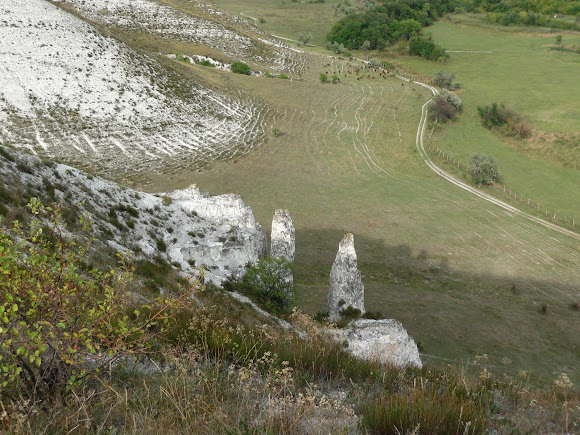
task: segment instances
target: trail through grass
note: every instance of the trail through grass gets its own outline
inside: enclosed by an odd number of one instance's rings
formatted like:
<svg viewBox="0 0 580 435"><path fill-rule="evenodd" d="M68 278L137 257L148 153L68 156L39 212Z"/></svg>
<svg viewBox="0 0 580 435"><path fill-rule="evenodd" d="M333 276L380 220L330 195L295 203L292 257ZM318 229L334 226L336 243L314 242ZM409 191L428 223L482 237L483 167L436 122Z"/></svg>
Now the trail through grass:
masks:
<svg viewBox="0 0 580 435"><path fill-rule="evenodd" d="M312 314L325 308L328 274L342 234L353 231L366 291L366 308L401 320L429 354L455 360L470 359L479 353L487 353L495 363L508 356L520 368L530 369L550 379L555 363L559 370L574 372L575 351L580 344L573 330L580 325L578 313L567 307L580 295L578 289L580 250L577 242L521 219L460 190L430 172L413 148L422 103L430 97L425 89L365 71L356 81L355 63L312 55L304 81L233 77L237 84L275 107L271 125L283 133L250 155L229 163L219 163L200 173L182 173L154 181L153 187L163 190L195 182L210 193L235 192L241 195L268 230L275 208L289 208L297 230L296 279L299 305ZM319 73L339 74L343 83L335 85L318 83ZM547 317L538 312L543 303L551 307ZM551 359L537 358L538 352L549 352Z"/></svg>
<svg viewBox="0 0 580 435"><path fill-rule="evenodd" d="M580 89L577 85L577 72L580 66L580 55L549 51L546 47L555 44L555 35L506 33L484 28L467 26L453 22L441 21L430 28L435 40L450 50L488 50L493 53L452 53L450 63L443 65L412 58L401 58L397 60L412 69L432 74L441 69L454 73L464 85L463 93L464 111L459 120L437 132L433 137L435 145L466 165L472 153L487 153L495 157L508 187L519 192L545 209L580 220L580 204L577 199L580 186L580 137L578 133L580 126ZM476 107L501 101L527 117L537 129L530 140L508 139L481 126ZM564 40L571 44L580 45L580 34L564 35Z"/></svg>

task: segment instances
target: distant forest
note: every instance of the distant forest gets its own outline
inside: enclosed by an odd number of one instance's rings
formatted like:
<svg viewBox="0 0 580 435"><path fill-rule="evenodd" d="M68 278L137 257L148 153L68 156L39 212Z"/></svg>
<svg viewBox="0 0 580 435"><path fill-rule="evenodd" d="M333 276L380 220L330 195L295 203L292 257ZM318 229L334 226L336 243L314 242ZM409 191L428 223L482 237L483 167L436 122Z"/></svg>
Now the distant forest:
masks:
<svg viewBox="0 0 580 435"><path fill-rule="evenodd" d="M383 49L386 45L402 40L407 40L419 34L423 27L429 26L438 18L454 10L453 2L448 0L404 0L396 2L389 0L380 3L376 3L374 8L363 13L355 13L348 15L337 22L327 36L327 41L342 44L349 49L360 49L364 45L371 49ZM365 44L365 40L370 42Z"/></svg>
<svg viewBox="0 0 580 435"><path fill-rule="evenodd" d="M487 21L502 25L512 24L580 30L580 1L556 0L401 0L381 0L375 3L368 2L366 12L349 14L336 22L326 38L329 43L338 43L349 49L382 49L386 46L401 41L411 40L413 46L431 47L418 55L435 60L445 51L428 39L420 37L422 29L444 15L455 11L484 13ZM576 17L575 20L563 19L563 15Z"/></svg>

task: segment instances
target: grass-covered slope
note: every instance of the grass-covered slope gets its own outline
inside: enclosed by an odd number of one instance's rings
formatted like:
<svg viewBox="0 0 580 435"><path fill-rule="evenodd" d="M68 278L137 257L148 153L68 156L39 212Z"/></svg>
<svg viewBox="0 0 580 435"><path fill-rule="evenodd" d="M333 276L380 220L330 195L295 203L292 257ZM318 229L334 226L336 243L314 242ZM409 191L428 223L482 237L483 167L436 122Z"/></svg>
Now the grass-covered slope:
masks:
<svg viewBox="0 0 580 435"><path fill-rule="evenodd" d="M478 27L466 24L477 24L476 19L458 18L450 22L441 20L430 28L434 38L451 51L451 60L445 65L435 65L418 59L400 58L400 62L416 70L433 75L440 69L455 73L464 86L462 93L464 111L458 121L447 126L433 136L435 145L466 166L472 153L487 153L495 157L507 188L516 191L533 205L550 212L552 217L565 216L569 224L580 219L580 209L576 200L580 177L578 166L580 161L578 132L580 113L577 102L579 98L576 73L580 64L580 54L550 51L556 44L556 35L524 32L506 33L500 28ZM535 128L530 139L507 138L482 126L476 107L494 103L504 103L526 117ZM564 35L564 41L572 46L580 44L579 34ZM533 208L525 209L533 213Z"/></svg>
<svg viewBox="0 0 580 435"><path fill-rule="evenodd" d="M102 248L110 241L99 231L91 231L89 222L79 225L70 196L57 193L61 206L50 204L55 189L34 181L44 171L58 171L61 178L92 181L89 175L2 148L0 163L6 173L18 165L22 171L18 177L2 178L1 194L7 205L0 222L0 311L2 318L0 350L0 429L4 433L36 433L47 431L78 433L113 432L166 433L404 433L419 429L429 433L481 433L487 430L574 431L580 423L576 396L568 376L560 373L554 385L538 391L530 383L530 374L523 371L516 376L493 376L494 365L480 355L469 368L448 365L444 371L428 368L403 370L353 358L308 316L296 311L287 317L290 326L282 329L272 316L265 316L214 287L182 282L180 287L163 282L163 297L155 300L143 281L144 271L138 266L133 273L127 259L115 267L115 252ZM172 268L157 271L156 277L172 277ZM109 182L109 190L113 196L124 194ZM152 264L159 261L145 252L145 259ZM28 196L40 197L26 205ZM102 262L95 263L95 250ZM16 217L20 224L8 222Z"/></svg>
<svg viewBox="0 0 580 435"><path fill-rule="evenodd" d="M421 104L428 98L426 92L397 80L365 72L364 80L347 73L356 67L354 62L313 57L313 65L302 83L263 78L240 86L255 86L255 92L269 101L280 115L272 125L283 133L266 147L231 164L218 164L192 178L213 193L232 191L242 194L260 221L269 226L273 207L290 209L297 231L296 279L298 304L312 314L324 310L329 271L342 235L352 231L365 283L367 308L401 320L410 333L423 343L426 354L458 361L471 359L477 354L486 353L498 364L505 356L514 361L511 370L531 369L547 380L555 375L554 361L573 372L578 342L574 332L580 320L571 306L578 298L578 242L526 222L463 192L431 173L413 149ZM152 184L162 190L169 183L188 183L189 173L166 180L157 180ZM340 74L342 84L323 84L317 81L319 73ZM538 312L544 303L555 311L545 317ZM541 358L545 351L551 358Z"/></svg>

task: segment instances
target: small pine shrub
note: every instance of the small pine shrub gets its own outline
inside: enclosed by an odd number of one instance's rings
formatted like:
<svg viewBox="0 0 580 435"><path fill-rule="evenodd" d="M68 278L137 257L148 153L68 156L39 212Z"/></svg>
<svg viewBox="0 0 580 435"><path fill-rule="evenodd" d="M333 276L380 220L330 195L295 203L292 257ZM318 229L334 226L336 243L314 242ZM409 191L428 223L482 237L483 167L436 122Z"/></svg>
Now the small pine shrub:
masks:
<svg viewBox="0 0 580 435"><path fill-rule="evenodd" d="M232 63L230 68L233 73L247 75L251 75L251 70L249 66L243 62L237 61L239 62L236 62Z"/></svg>
<svg viewBox="0 0 580 435"><path fill-rule="evenodd" d="M167 248L167 246L164 240L162 239L157 239L156 242L157 249L161 252L166 252Z"/></svg>

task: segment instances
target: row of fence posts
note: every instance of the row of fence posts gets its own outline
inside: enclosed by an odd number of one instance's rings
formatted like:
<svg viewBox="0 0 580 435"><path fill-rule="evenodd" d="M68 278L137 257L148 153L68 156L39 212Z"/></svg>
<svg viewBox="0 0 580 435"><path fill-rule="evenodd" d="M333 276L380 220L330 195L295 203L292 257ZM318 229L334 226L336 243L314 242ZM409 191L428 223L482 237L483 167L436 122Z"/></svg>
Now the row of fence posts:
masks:
<svg viewBox="0 0 580 435"><path fill-rule="evenodd" d="M567 217L554 211L549 211L546 209L541 209L540 203L536 201L532 201L531 197L525 196L523 194L503 185L503 192L516 200L520 203L533 208L548 218L550 218L555 221L557 220L573 227L575 226L575 219L573 218ZM429 149L432 153L436 153L448 163L455 166L467 175L468 175L468 167L456 160L447 153L444 152L440 149L432 145L429 140Z"/></svg>

